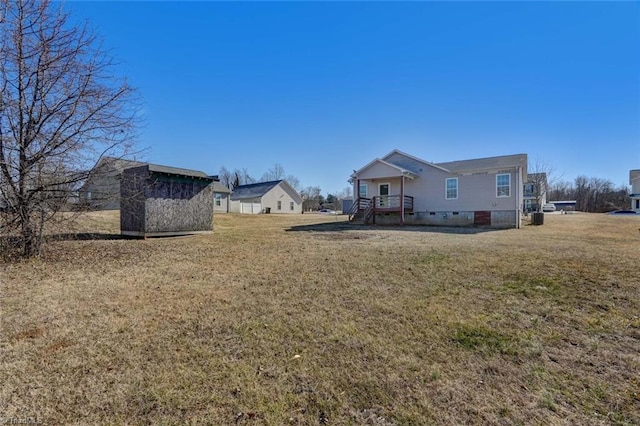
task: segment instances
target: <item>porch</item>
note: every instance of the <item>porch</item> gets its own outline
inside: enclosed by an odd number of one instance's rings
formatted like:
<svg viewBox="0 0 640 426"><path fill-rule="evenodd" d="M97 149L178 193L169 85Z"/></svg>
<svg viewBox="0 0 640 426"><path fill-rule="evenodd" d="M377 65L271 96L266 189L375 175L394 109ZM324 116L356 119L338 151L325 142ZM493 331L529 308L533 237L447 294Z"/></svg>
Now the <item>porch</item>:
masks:
<svg viewBox="0 0 640 426"><path fill-rule="evenodd" d="M412 213L414 208L414 197L406 195L380 195L369 198L365 197L359 197L354 203L348 213L350 222L358 219L362 219L364 224L375 223L375 215L382 213L396 213L400 215L400 224L404 223L404 213Z"/></svg>

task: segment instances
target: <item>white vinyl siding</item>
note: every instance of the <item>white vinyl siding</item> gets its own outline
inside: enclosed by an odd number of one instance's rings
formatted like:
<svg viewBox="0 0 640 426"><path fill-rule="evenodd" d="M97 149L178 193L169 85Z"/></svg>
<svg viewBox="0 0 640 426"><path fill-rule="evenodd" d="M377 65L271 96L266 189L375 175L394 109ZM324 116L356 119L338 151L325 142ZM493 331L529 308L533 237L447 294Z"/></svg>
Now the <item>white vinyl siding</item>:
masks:
<svg viewBox="0 0 640 426"><path fill-rule="evenodd" d="M496 174L496 197L510 197L510 182L511 174Z"/></svg>
<svg viewBox="0 0 640 426"><path fill-rule="evenodd" d="M458 178L447 178L445 182L445 197L447 200L456 199L458 198Z"/></svg>

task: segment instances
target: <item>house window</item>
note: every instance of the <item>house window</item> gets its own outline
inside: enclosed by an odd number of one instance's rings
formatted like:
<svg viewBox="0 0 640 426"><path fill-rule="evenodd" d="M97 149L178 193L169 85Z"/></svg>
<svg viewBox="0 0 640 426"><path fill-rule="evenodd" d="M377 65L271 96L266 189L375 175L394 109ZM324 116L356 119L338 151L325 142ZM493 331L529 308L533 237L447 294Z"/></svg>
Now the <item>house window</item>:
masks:
<svg viewBox="0 0 640 426"><path fill-rule="evenodd" d="M222 194L218 193L217 192L214 196L215 200L215 206L221 206L221 204Z"/></svg>
<svg viewBox="0 0 640 426"><path fill-rule="evenodd" d="M294 211L294 202L290 202L290 210L293 211Z"/></svg>
<svg viewBox="0 0 640 426"><path fill-rule="evenodd" d="M277 210L281 210L282 208L282 203L281 201L277 201Z"/></svg>
<svg viewBox="0 0 640 426"><path fill-rule="evenodd" d="M510 197L510 174L496 174L496 186L497 190L496 197Z"/></svg>
<svg viewBox="0 0 640 426"><path fill-rule="evenodd" d="M532 183L528 183L524 185L524 196L530 197L535 195L534 192L534 184Z"/></svg>
<svg viewBox="0 0 640 426"><path fill-rule="evenodd" d="M364 198L368 197L368 187L366 183L360 183L359 188L359 196Z"/></svg>
<svg viewBox="0 0 640 426"><path fill-rule="evenodd" d="M446 181L446 185L445 198L448 199L457 199L458 197L458 178L447 178Z"/></svg>

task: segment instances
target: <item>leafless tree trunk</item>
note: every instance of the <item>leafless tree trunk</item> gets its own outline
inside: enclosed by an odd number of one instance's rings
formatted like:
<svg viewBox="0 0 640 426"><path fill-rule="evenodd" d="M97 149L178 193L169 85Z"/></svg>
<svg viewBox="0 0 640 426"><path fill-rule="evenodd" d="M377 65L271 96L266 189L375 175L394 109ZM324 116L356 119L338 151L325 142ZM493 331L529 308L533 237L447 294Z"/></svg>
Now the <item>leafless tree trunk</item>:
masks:
<svg viewBox="0 0 640 426"><path fill-rule="evenodd" d="M548 201L549 190L557 179L554 167L549 163L540 159L536 159L528 165L527 178L527 185L529 185L530 192L536 204L536 212L542 212L544 201ZM525 194L528 192L526 187L525 189Z"/></svg>
<svg viewBox="0 0 640 426"><path fill-rule="evenodd" d="M92 165L104 155L121 157L130 151L136 115L133 90L124 80L113 77L113 60L102 49L96 35L85 25L72 27L60 5L47 0L0 0L0 16L5 18L0 24L0 196L6 204L2 234L16 231L22 255L26 257L38 255L42 248L44 228L48 221L58 213L87 176Z"/></svg>

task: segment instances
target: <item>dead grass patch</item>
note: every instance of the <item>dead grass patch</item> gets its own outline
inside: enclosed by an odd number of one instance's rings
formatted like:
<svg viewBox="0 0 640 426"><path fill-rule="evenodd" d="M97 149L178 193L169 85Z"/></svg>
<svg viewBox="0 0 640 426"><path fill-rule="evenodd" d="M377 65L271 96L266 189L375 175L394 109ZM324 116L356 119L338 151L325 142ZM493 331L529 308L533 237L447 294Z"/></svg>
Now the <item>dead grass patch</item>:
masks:
<svg viewBox="0 0 640 426"><path fill-rule="evenodd" d="M544 226L477 233L466 229L353 227L329 217L306 215L216 215L214 235L142 240L53 238L43 259L0 264L2 347L0 406L2 419L31 417L53 424L636 424L639 418L640 272L637 267L640 242L638 219L595 215L547 215ZM117 216L95 212L83 226L57 233L117 234Z"/></svg>

